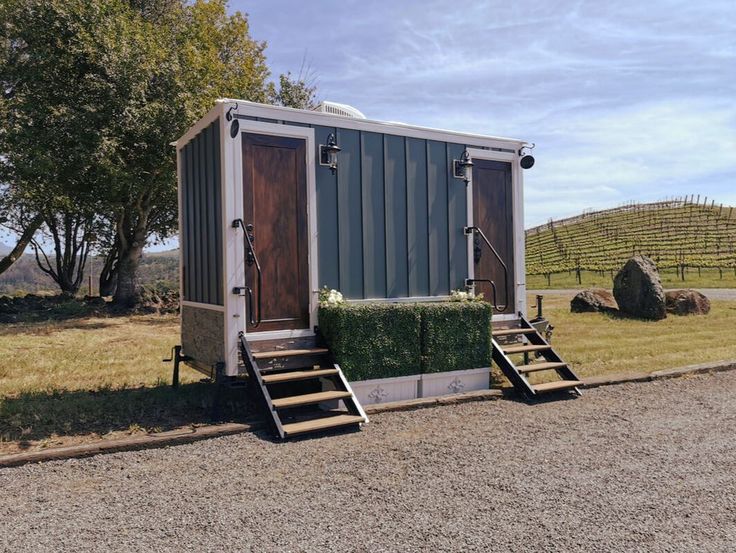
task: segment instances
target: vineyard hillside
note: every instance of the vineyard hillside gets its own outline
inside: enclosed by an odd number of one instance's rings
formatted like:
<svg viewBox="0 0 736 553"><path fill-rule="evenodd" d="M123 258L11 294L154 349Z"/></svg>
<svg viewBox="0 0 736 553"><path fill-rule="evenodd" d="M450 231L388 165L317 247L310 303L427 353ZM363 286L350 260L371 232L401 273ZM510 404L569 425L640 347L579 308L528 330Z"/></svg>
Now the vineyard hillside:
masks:
<svg viewBox="0 0 736 553"><path fill-rule="evenodd" d="M545 275L549 281L550 275L562 272L576 272L579 282L581 271L615 272L633 255L639 254L648 256L654 260L660 269L675 269L683 274L689 268L736 269L736 208L686 199L644 204L630 204L612 209L586 213L566 219L551 222L526 230L526 266L528 275Z"/></svg>

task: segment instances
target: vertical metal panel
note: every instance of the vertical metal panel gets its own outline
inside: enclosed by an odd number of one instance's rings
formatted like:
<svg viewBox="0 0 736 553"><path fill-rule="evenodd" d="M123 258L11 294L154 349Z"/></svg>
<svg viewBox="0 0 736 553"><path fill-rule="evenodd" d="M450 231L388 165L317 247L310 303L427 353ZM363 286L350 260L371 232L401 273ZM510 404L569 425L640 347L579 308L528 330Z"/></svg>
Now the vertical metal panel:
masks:
<svg viewBox="0 0 736 553"><path fill-rule="evenodd" d="M427 141L428 211L429 276L430 290L430 295L441 295L449 293L448 212L447 178L448 174L445 142Z"/></svg>
<svg viewBox="0 0 736 553"><path fill-rule="evenodd" d="M328 167L319 165L319 144L326 144L328 135L337 132L334 128L315 126L316 159L316 183L318 248L319 258L318 262L319 286L327 286L331 288L340 289L339 270L339 245L337 176L332 174Z"/></svg>
<svg viewBox="0 0 736 553"><path fill-rule="evenodd" d="M199 223L196 229L196 233L198 248L196 259L196 279L197 301L203 302L204 298L205 283L203 278L206 268L206 258L205 254L206 250L206 215L205 204L206 200L205 195L206 182L205 173L205 154L203 132L198 135L196 140L197 146L197 190L198 194L197 199L197 209L199 216Z"/></svg>
<svg viewBox="0 0 736 553"><path fill-rule="evenodd" d="M339 235L339 266L340 288L343 294L348 298L363 298L362 210L361 186L360 179L360 141L359 132L354 130L337 129L337 142L342 149L339 155L337 178L339 219L338 223Z"/></svg>
<svg viewBox="0 0 736 553"><path fill-rule="evenodd" d="M467 207L466 186L463 180L454 178L453 173L453 160L460 159L465 149L463 145L447 143L448 190L448 230L449 252L449 289L460 289L464 287L464 281L467 276L467 239L464 234L463 230L466 225L467 213Z"/></svg>
<svg viewBox="0 0 736 553"><path fill-rule="evenodd" d="M188 236L190 228L188 192L190 187L189 182L189 144L186 144L180 151L180 160L179 169L181 172L179 180L181 204L179 207L181 214L181 224L179 242L181 261L183 270L181 274L183 295L183 300L189 300L187 272L189 264L189 241Z"/></svg>
<svg viewBox="0 0 736 553"><path fill-rule="evenodd" d="M406 141L407 193L407 244L409 296L429 296L428 226L427 213L427 163L426 140L407 137Z"/></svg>
<svg viewBox="0 0 736 553"><path fill-rule="evenodd" d="M217 261L216 228L219 226L216 220L216 208L214 162L214 136L217 130L213 125L209 125L206 131L205 137L206 143L206 162L207 184L206 194L207 200L206 207L207 205L207 265L205 274L208 283L206 297L207 303L217 303L217 273L216 269Z"/></svg>
<svg viewBox="0 0 736 553"><path fill-rule="evenodd" d="M384 228L384 154L383 143L384 135L375 133L363 132L361 136L361 184L362 192L364 295L368 298L381 298L386 297L386 236Z"/></svg>
<svg viewBox="0 0 736 553"><path fill-rule="evenodd" d="M220 122L217 118L212 125L213 131L213 140L212 153L214 172L213 176L214 180L214 224L215 248L215 275L216 285L215 304L224 305L223 282L223 267L224 261L223 257L222 214L221 166Z"/></svg>
<svg viewBox="0 0 736 553"><path fill-rule="evenodd" d="M187 192L187 196L189 199L189 234L187 237L187 242L189 249L189 264L187 268L187 287L189 290L189 300L194 301L197 293L195 285L196 278L195 271L195 267L197 256L197 204L196 200L197 196L197 178L196 173L197 165L196 158L197 156L196 143L193 141L186 145L189 150L188 160L189 186Z"/></svg>
<svg viewBox="0 0 736 553"><path fill-rule="evenodd" d="M385 157L385 207L386 229L386 267L387 297L403 297L408 296L407 210L407 196L405 146L404 137L389 135L384 136Z"/></svg>

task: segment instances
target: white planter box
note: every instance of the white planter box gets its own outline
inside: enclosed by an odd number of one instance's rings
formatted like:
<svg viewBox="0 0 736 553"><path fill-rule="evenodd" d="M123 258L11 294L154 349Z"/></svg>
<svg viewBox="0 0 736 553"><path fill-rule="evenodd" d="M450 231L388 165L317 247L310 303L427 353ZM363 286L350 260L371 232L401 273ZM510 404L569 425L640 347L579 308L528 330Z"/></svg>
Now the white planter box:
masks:
<svg viewBox="0 0 736 553"><path fill-rule="evenodd" d="M350 385L359 402L363 405L370 405L418 398L418 394L420 379L420 375L412 375L398 377L351 382Z"/></svg>
<svg viewBox="0 0 736 553"><path fill-rule="evenodd" d="M484 368L438 373L425 374L421 375L419 397L427 398L478 390L488 389L490 382L490 368Z"/></svg>

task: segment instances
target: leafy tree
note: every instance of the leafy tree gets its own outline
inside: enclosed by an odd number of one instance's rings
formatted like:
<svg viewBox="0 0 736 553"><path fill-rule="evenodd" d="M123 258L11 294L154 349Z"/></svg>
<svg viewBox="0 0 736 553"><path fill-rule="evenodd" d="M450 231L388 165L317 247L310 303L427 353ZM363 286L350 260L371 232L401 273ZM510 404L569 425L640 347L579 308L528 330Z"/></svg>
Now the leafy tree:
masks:
<svg viewBox="0 0 736 553"><path fill-rule="evenodd" d="M314 102L314 87L302 79L282 74L278 89L270 82L264 53L265 43L251 39L246 16L238 12L229 16L225 0L96 0L5 0L0 12L3 23L0 79L6 93L0 109L9 115L10 125L0 134L1 178L31 197L29 203L38 213L47 213L45 225L58 256L72 260L65 271L38 257L44 268L71 275L69 269L82 267L95 237L106 253L100 284L102 291L114 291L115 302L132 305L139 297L138 268L145 244L153 238L163 239L175 232L177 217L174 142L221 97L233 97L305 108ZM101 217L110 222L108 227L95 230Z"/></svg>

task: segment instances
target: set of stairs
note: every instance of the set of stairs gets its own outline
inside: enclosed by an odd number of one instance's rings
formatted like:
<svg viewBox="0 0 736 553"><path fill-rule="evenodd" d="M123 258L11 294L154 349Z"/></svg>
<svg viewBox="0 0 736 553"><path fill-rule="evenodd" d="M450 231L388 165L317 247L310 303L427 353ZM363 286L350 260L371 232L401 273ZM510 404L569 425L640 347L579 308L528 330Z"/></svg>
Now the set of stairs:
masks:
<svg viewBox="0 0 736 553"><path fill-rule="evenodd" d="M334 360L328 348L318 346L315 337L301 339L250 341L241 333L240 340L241 360L248 374L251 394L260 401L268 421L277 435L283 439L307 433L323 432L338 428L357 428L368 421L367 417L339 367Z"/></svg>
<svg viewBox="0 0 736 553"><path fill-rule="evenodd" d="M510 327L493 330L493 360L517 390L529 398L556 392L571 392L581 396L579 387L582 383L572 370L568 364L564 362L540 333L526 318L520 315L519 321ZM557 379L533 385L529 380L529 375L543 372L551 374Z"/></svg>

